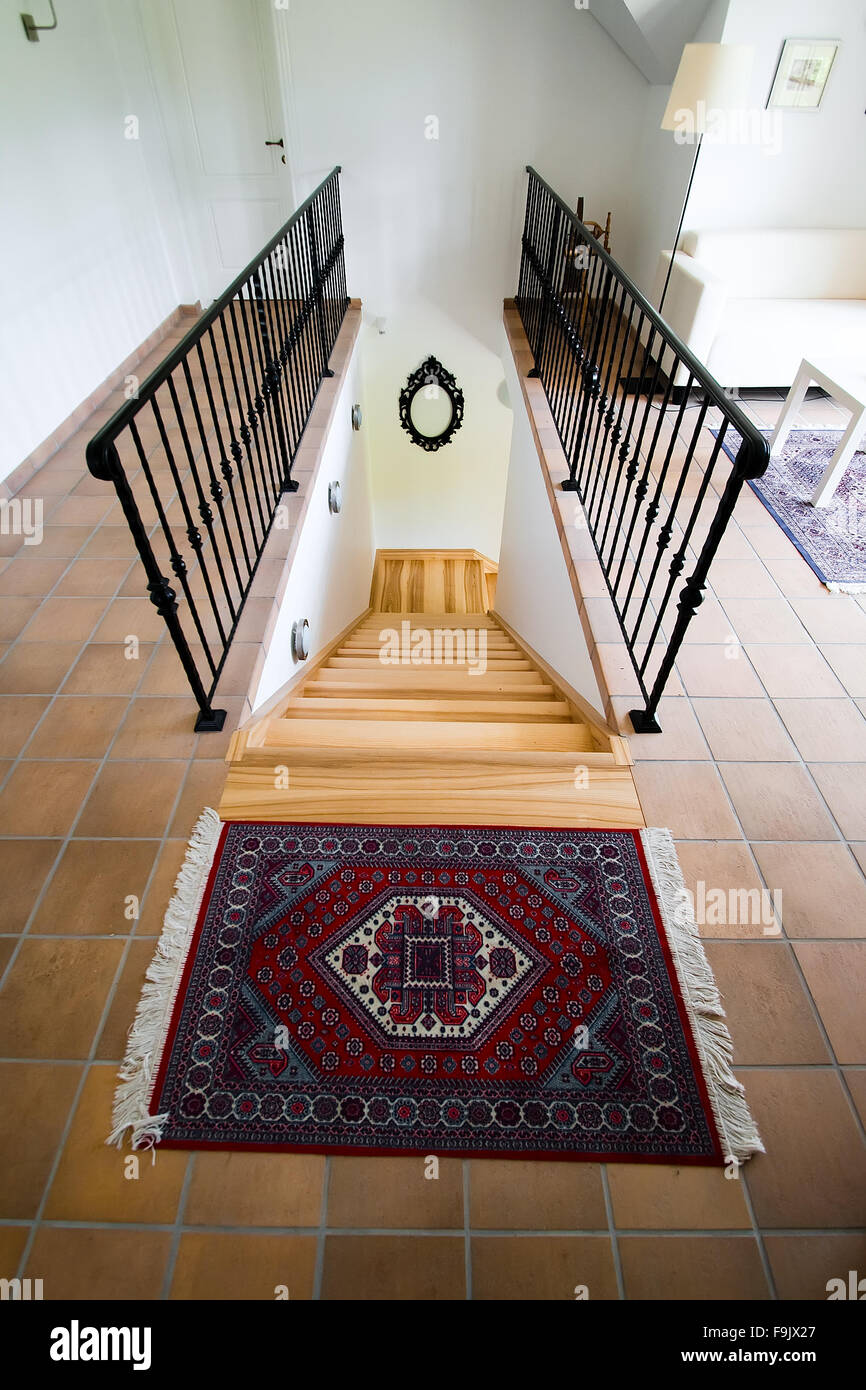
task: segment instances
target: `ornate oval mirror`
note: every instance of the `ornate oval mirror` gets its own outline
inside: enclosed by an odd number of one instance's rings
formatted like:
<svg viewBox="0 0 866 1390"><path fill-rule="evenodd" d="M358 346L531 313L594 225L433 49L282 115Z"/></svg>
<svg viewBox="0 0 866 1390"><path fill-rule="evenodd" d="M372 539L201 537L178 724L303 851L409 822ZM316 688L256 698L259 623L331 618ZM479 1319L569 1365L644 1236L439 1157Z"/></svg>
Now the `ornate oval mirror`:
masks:
<svg viewBox="0 0 866 1390"><path fill-rule="evenodd" d="M448 443L462 424L464 409L464 397L454 378L434 356L427 358L415 372L410 375L399 396L399 410L401 425L410 435L414 443L428 451L433 451Z"/></svg>

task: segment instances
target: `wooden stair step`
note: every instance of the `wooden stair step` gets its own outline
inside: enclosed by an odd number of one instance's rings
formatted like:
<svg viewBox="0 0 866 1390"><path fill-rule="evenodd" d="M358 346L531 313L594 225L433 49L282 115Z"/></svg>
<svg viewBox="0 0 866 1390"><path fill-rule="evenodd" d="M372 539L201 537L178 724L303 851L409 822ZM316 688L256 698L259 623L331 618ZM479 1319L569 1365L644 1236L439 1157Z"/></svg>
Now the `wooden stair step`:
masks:
<svg viewBox="0 0 866 1390"><path fill-rule="evenodd" d="M354 762L336 756L330 766L298 767L291 762L287 789L276 788L272 767L232 766L218 814L225 820L263 819L361 823L531 826L536 825L635 828L644 824L630 771L619 766L590 770L588 785L576 788L572 765L551 770L533 754L520 763L498 760L484 764L462 754L455 762L382 761L380 757Z"/></svg>
<svg viewBox="0 0 866 1390"><path fill-rule="evenodd" d="M423 753L431 749L459 748L470 751L476 748L529 751L590 751L594 747L588 726L582 724L510 723L504 722L367 720L360 723L353 719L339 720L271 718L264 721L261 734L253 741L257 747L288 750L300 746L361 747L368 749L412 750Z"/></svg>
<svg viewBox="0 0 866 1390"><path fill-rule="evenodd" d="M343 681L367 684L371 686L401 684L404 688L421 684L425 687L435 689L451 685L478 695L493 683L503 682L507 685L535 688L542 686L549 690L553 689L535 669L489 671L472 675L466 666L435 666L413 667L391 666L376 662L369 666L322 666L316 673L314 678L305 684L305 689L323 680L331 682Z"/></svg>
<svg viewBox="0 0 866 1390"><path fill-rule="evenodd" d="M486 627L501 633L503 630L494 617L486 612L439 612L433 613L400 611L396 612L377 610L361 620L355 631L362 631L374 628L391 627L399 628L404 620L417 627L433 628L438 626L468 629Z"/></svg>
<svg viewBox="0 0 866 1390"><path fill-rule="evenodd" d="M378 655L367 657L353 655L349 657L336 656L329 658L321 669L327 670L344 668L365 669L396 669L398 663L385 661ZM492 658L488 657L484 659L486 670L522 671L534 669L527 658ZM425 660L417 663L399 663L401 668L419 670L457 668L476 665L476 661L460 661L456 660L439 662Z"/></svg>
<svg viewBox="0 0 866 1390"><path fill-rule="evenodd" d="M391 676L384 673L378 681L363 679L354 680L352 671L336 672L337 680L313 679L304 685L302 698L309 696L341 699L347 696L375 696L379 698L399 698L408 696L421 699L475 699L482 695L498 698L533 701L555 697L554 687L540 681L514 682L508 677L525 673L507 673L503 676L496 674L473 677L464 672L455 672L450 680L430 680L426 672L422 680L417 673L401 672L399 668L391 668ZM357 672L358 676L367 678L375 674L371 672ZM398 677L413 674L413 679L403 680Z"/></svg>
<svg viewBox="0 0 866 1390"><path fill-rule="evenodd" d="M291 701L283 713L284 718L306 718L310 717L380 719L385 715L406 720L439 719L545 722L571 722L570 708L566 702L551 700L513 700L492 698L485 700L460 699L384 698L378 695L367 698L318 698L305 695Z"/></svg>
<svg viewBox="0 0 866 1390"><path fill-rule="evenodd" d="M346 640L337 650L334 655L359 654L378 655L386 645L386 641L371 638L367 638ZM507 640L499 641L484 641L484 649L489 653L503 653L524 656L517 645ZM443 637L441 644L441 650L446 651L450 650L452 643L447 643ZM479 650L479 644L467 643L467 649ZM410 644L407 649L410 653L412 649ZM452 644L459 646L459 641ZM458 640L461 635L457 633Z"/></svg>

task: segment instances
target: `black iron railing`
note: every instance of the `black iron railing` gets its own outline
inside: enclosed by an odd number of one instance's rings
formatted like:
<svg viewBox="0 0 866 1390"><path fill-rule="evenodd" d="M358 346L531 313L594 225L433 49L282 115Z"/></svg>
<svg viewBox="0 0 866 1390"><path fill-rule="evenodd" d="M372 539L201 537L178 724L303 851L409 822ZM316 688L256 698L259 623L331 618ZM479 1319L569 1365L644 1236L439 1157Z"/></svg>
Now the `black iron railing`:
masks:
<svg viewBox="0 0 866 1390"><path fill-rule="evenodd" d="M645 704L630 714L636 732L658 732L657 708L689 624L702 601L709 569L744 483L763 474L770 458L765 438L686 347L566 203L530 167L517 305L535 362L531 374L541 379L570 469L562 488L578 495ZM733 463L723 448L728 430L742 438ZM679 579L687 567L692 568L681 588Z"/></svg>
<svg viewBox="0 0 866 1390"><path fill-rule="evenodd" d="M198 731L221 729L226 713L212 708L212 697L283 494L298 489L291 468L323 377L333 375L328 364L347 306L338 166L297 210L276 235L86 447L87 466L95 477L113 483L145 570L148 594L166 623L199 707Z"/></svg>

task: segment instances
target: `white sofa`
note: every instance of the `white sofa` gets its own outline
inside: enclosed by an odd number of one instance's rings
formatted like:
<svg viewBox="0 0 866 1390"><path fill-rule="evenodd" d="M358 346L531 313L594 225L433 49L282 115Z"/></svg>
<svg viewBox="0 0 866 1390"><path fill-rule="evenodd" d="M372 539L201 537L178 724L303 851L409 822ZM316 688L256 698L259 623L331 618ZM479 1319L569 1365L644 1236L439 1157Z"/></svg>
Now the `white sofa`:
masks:
<svg viewBox="0 0 866 1390"><path fill-rule="evenodd" d="M790 387L803 357L843 366L860 374L866 369L866 229L765 229L757 230L690 230L681 239L662 313L668 323L723 387ZM659 258L651 302L658 304L671 255L667 250ZM683 385L688 374L680 368L674 384Z"/></svg>

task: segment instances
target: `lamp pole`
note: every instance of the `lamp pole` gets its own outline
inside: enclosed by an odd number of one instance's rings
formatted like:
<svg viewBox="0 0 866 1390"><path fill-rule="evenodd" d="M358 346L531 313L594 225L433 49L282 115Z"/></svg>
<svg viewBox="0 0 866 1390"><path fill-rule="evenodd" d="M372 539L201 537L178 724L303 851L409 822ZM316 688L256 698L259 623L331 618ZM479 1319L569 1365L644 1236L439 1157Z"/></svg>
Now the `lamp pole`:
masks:
<svg viewBox="0 0 866 1390"><path fill-rule="evenodd" d="M685 215L696 171L703 138L702 130L698 135L696 148L690 176L683 201L679 220L672 246L672 250L662 291L658 307L660 314L663 308L682 231Z"/></svg>

